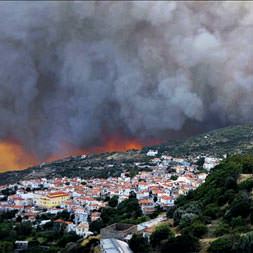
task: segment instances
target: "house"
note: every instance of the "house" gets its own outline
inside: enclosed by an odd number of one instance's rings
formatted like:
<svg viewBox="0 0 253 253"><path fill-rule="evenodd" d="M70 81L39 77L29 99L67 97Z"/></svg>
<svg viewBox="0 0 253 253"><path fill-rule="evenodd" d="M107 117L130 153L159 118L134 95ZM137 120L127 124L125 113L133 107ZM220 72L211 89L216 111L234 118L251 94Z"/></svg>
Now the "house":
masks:
<svg viewBox="0 0 253 253"><path fill-rule="evenodd" d="M83 209L85 208L78 208L74 211L75 219L74 217L75 223L75 224L82 223L82 222L86 222L88 218L88 213Z"/></svg>
<svg viewBox="0 0 253 253"><path fill-rule="evenodd" d="M153 200L149 199L142 199L138 201L140 202L139 203L141 207L143 214L150 214L154 212L155 210L155 206Z"/></svg>
<svg viewBox="0 0 253 253"><path fill-rule="evenodd" d="M15 247L17 252L20 251L26 250L28 247L28 241L15 241Z"/></svg>
<svg viewBox="0 0 253 253"><path fill-rule="evenodd" d="M100 212L92 212L90 216L92 222L93 221L94 221L100 218L101 214Z"/></svg>
<svg viewBox="0 0 253 253"><path fill-rule="evenodd" d="M76 225L76 229L75 231L77 235L81 236L85 236L89 231L89 226L88 222L82 222L84 223L80 223L77 227Z"/></svg>
<svg viewBox="0 0 253 253"><path fill-rule="evenodd" d="M136 193L136 197L138 200L141 199L149 198L149 192L147 191L141 191Z"/></svg>
<svg viewBox="0 0 253 253"><path fill-rule="evenodd" d="M125 200L128 199L128 196L120 195L118 199L118 203L120 203Z"/></svg>
<svg viewBox="0 0 253 253"><path fill-rule="evenodd" d="M138 201L140 206L144 206L147 207L148 205L148 207L152 206L153 207L154 206L154 202L150 199L142 199Z"/></svg>
<svg viewBox="0 0 253 253"><path fill-rule="evenodd" d="M161 196L159 200L162 205L165 206L173 206L174 204L174 198L172 196L164 195L162 196Z"/></svg>
<svg viewBox="0 0 253 253"><path fill-rule="evenodd" d="M27 203L25 199L17 195L12 195L8 197L8 198L9 203L11 203L18 206L25 206Z"/></svg>
<svg viewBox="0 0 253 253"><path fill-rule="evenodd" d="M71 196L67 193L61 191L49 193L46 195L42 195L38 198L37 203L38 206L41 207L46 208L50 208L62 205L64 201L68 200L70 197Z"/></svg>
<svg viewBox="0 0 253 253"><path fill-rule="evenodd" d="M221 160L217 158L209 157L205 157L204 164L203 163L203 168L209 171L213 168L220 163Z"/></svg>
<svg viewBox="0 0 253 253"><path fill-rule="evenodd" d="M66 231L69 232L75 232L76 228L76 226L73 222L69 222L65 225L68 225L66 227Z"/></svg>
<svg viewBox="0 0 253 253"><path fill-rule="evenodd" d="M154 157L155 156L159 153L158 152L157 150L150 150L145 154L148 156Z"/></svg>
<svg viewBox="0 0 253 253"><path fill-rule="evenodd" d="M149 184L145 182L141 182L143 181L139 182L138 187L138 189L139 191L148 190L149 186Z"/></svg>
<svg viewBox="0 0 253 253"><path fill-rule="evenodd" d="M150 239L151 234L155 231L155 226L151 226L153 227L146 227L143 231L143 237L148 239L149 241Z"/></svg>

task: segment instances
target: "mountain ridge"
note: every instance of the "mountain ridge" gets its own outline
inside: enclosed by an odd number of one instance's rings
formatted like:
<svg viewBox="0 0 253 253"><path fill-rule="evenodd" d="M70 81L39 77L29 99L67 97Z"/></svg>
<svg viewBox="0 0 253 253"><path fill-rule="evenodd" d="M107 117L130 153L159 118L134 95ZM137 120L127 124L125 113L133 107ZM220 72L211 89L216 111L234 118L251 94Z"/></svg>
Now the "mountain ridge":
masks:
<svg viewBox="0 0 253 253"><path fill-rule="evenodd" d="M184 140L168 141L162 144L143 148L142 150L131 150L124 152L115 152L94 154L90 154L86 156L72 156L48 163L44 163L23 170L4 172L0 174L0 184L5 184L14 183L20 180L32 179L44 177L60 177L67 176L71 177L80 176L85 178L94 177L99 177L118 176L127 167L132 170L136 169L136 163L141 163L148 164L148 163L152 157L148 157L146 154L149 149L153 149L158 150L158 156L164 155L171 155L177 157L192 157L202 155L221 157L225 154L248 153L253 153L253 125L238 125L236 126L231 126L214 130L191 137Z"/></svg>

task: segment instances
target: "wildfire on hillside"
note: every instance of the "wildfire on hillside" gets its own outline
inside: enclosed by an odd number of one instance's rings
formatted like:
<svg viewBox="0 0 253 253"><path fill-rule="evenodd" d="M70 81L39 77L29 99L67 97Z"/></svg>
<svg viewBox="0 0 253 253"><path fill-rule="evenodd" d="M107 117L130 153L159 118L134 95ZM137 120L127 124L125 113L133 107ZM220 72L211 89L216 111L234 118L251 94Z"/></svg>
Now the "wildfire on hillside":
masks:
<svg viewBox="0 0 253 253"><path fill-rule="evenodd" d="M21 170L26 168L30 166L36 165L42 162L49 162L60 159L70 156L75 156L85 154L95 153L110 152L118 151L137 150L141 149L143 146L148 145L155 144L159 141L154 141L144 142L134 138L128 138L120 136L111 136L104 139L102 144L94 146L87 148L79 148L74 145L66 144L66 143L62 145L61 149L56 152L48 157L42 160L37 157L33 154L30 154L20 143L13 141L8 140L4 140L0 141L0 173L13 170Z"/></svg>
<svg viewBox="0 0 253 253"><path fill-rule="evenodd" d="M3 172L11 170L18 170L26 168L32 165L34 165L38 163L38 159L36 157L25 150L20 143L13 141L7 140L3 140L5 141L0 141L0 173Z"/></svg>

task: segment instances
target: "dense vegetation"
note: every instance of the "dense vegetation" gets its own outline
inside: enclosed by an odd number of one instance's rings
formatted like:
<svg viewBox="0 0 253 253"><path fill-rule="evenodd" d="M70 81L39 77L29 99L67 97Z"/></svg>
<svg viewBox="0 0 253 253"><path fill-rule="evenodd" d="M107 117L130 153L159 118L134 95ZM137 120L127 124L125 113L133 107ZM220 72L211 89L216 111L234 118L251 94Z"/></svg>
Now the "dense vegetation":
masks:
<svg viewBox="0 0 253 253"><path fill-rule="evenodd" d="M84 249L76 242L81 238L72 232L69 233L65 232L65 225L60 223L54 223L53 221L59 219L72 220L71 214L66 211L59 213L55 215L45 214L37 217L37 222L47 219L51 221L42 226L34 226L33 222L27 221L23 221L19 215L16 219L15 217L16 211L9 211L11 212L1 213L0 216L0 252L7 253L14 252L14 244L16 240L25 240L29 241L29 249L23 252L58 252L60 251L69 252L66 248L68 245L70 243L76 247L76 252L83 252Z"/></svg>
<svg viewBox="0 0 253 253"><path fill-rule="evenodd" d="M159 253L178 252L183 253L198 252L199 248L199 243L198 239L190 234L186 233L176 236L171 227L168 224L164 223L157 226L154 231L151 235L149 241L141 235L133 235L129 243L130 248L132 249L134 253Z"/></svg>
<svg viewBox="0 0 253 253"><path fill-rule="evenodd" d="M176 210L167 214L174 219L174 224L182 234L187 234L197 238L205 237L215 239L209 248L209 252L213 253L236 252L251 252L251 242L252 231L253 217L253 203L251 194L253 187L253 156L249 155L235 155L223 161L220 165L216 166L203 184L194 191L189 192L188 194L177 199L176 204ZM241 251L242 246L246 248L246 251Z"/></svg>
<svg viewBox="0 0 253 253"><path fill-rule="evenodd" d="M240 125L236 126L228 127L214 130L206 133L191 137L185 140L177 140L175 141L171 140L167 143L162 144L154 147L156 149L158 149L160 153L166 152L174 156L186 156L188 155L193 156L203 154L208 154L216 156L221 156L224 154L249 153L253 153L253 126L249 125ZM145 148L144 151L148 151Z"/></svg>
<svg viewBox="0 0 253 253"><path fill-rule="evenodd" d="M157 227L150 237L150 243L143 253L148 252L158 252L162 253L171 252L189 253L198 252L203 248L203 242L209 240L211 243L204 252L215 253L248 253L253 252L253 203L252 199L253 181L253 156L249 155L235 155L225 160L219 165L215 167L207 178L205 183L193 191L190 191L186 196L182 196L177 199L175 207L170 208L167 212L167 217L173 219L171 226L164 224ZM138 245L143 242L144 238L135 236L131 241L130 245L135 253L141 252Z"/></svg>

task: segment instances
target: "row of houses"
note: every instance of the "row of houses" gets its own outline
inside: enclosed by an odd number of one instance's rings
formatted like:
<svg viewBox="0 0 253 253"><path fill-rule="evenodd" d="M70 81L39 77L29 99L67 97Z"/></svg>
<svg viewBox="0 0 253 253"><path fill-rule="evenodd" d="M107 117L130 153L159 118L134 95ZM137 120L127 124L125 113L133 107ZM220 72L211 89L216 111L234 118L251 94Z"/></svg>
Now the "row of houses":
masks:
<svg viewBox="0 0 253 253"><path fill-rule="evenodd" d="M8 196L7 200L0 201L0 210L17 210L22 217L31 220L35 220L37 215L43 212L52 213L60 212L66 210L74 215L74 220L72 224L65 224L68 231L74 231L79 234L83 234L88 232L88 218L92 221L100 218L100 210L108 204L105 200L118 195L118 201L121 202L129 197L130 194L135 194L138 201L144 214L149 214L155 211L155 207L159 206L163 208L174 205L175 200L180 194L185 194L190 190L194 189L204 182L207 174L203 173L196 173L196 167L183 159L179 158L173 160L172 172L168 170L168 166L171 165L172 158L168 156L160 158L153 157L152 162L154 166L152 171L141 171L131 179L125 171L118 177L111 177L106 179L100 178L93 178L88 180L84 180L78 177L72 178L65 177L49 179L43 178L21 181L18 184L5 187L15 187L16 193Z"/></svg>

